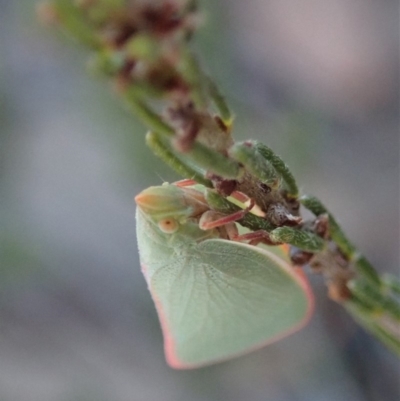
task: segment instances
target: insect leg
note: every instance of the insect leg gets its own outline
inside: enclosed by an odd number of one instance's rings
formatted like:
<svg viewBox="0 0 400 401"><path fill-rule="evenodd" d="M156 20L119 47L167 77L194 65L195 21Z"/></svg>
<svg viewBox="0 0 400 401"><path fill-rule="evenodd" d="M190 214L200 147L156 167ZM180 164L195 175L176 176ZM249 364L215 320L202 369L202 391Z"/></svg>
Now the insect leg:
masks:
<svg viewBox="0 0 400 401"><path fill-rule="evenodd" d="M223 226L237 221L242 219L252 208L254 206L254 202L251 202L249 206L245 209L242 209L227 215L222 215L222 214L212 210L205 212L201 217L199 223L200 228L206 230Z"/></svg>
<svg viewBox="0 0 400 401"><path fill-rule="evenodd" d="M275 242L272 240L270 235L267 231L263 230L256 230L258 231L251 232L234 237L233 240L237 241L242 242L248 241L250 245L258 245L259 243L263 243L267 245L280 245L283 243Z"/></svg>
<svg viewBox="0 0 400 401"><path fill-rule="evenodd" d="M198 184L198 182L196 180L192 179L184 179L173 183L173 185L180 187L184 187L191 186Z"/></svg>

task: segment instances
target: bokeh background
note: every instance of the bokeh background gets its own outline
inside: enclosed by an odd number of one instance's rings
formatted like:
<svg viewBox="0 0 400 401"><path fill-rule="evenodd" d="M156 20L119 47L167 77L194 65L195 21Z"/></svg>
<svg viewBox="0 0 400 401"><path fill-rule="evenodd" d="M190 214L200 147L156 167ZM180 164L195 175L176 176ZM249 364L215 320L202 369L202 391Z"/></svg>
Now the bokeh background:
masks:
<svg viewBox="0 0 400 401"><path fill-rule="evenodd" d="M327 300L320 277L310 277L318 300L316 313L310 325L301 332L250 355L207 368L191 371L174 371L165 365L156 313L140 271L136 246L133 196L143 188L178 178L144 147L144 129L122 107L106 83L85 73L86 51L53 30L41 27L35 20L35 0L0 0L0 224L0 400L5 401L198 401L211 400L338 401L392 401L400 399L398 360L354 323L340 307ZM237 117L235 137L260 139L273 148L292 168L304 192L315 194L328 204L352 239L380 271L399 272L399 237L398 2L393 0L246 0L199 1L206 21L194 44L233 106Z"/></svg>

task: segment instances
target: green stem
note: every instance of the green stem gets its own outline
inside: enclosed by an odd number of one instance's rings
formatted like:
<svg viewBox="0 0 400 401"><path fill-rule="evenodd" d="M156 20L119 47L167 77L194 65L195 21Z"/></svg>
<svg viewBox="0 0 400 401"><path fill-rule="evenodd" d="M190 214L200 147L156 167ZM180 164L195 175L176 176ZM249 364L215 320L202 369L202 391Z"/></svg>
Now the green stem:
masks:
<svg viewBox="0 0 400 401"><path fill-rule="evenodd" d="M344 255L350 260L354 260L357 271L370 282L377 286L381 286L380 278L378 274L372 266L364 256L357 254L356 249L352 243L347 238L339 225L333 216L317 198L313 196L304 195L300 198L300 202L309 210L317 216L323 214L327 214L329 218L329 231L332 239Z"/></svg>
<svg viewBox="0 0 400 401"><path fill-rule="evenodd" d="M157 114L143 101L136 95L134 88L130 88L124 93L124 97L126 102L128 106L142 123L147 126L153 131L157 132L166 137L171 138L174 136L175 132L169 125L162 121L158 114Z"/></svg>
<svg viewBox="0 0 400 401"><path fill-rule="evenodd" d="M379 314L386 313L390 315L395 320L400 323L400 305L393 299L380 291L376 287L365 280L360 279L358 280L354 280L349 283L349 287L352 293L359 299L373 309L373 313Z"/></svg>
<svg viewBox="0 0 400 401"><path fill-rule="evenodd" d="M101 44L97 35L95 35L93 27L91 27L79 8L75 4L69 0L56 0L50 3L53 8L62 27L69 35L71 35L80 42L92 48L96 49L100 48Z"/></svg>
<svg viewBox="0 0 400 401"><path fill-rule="evenodd" d="M280 178L274 166L267 160L252 146L246 142L241 143L236 143L228 150L231 157L239 162L254 176L263 183L270 187L272 189L278 189L280 184Z"/></svg>
<svg viewBox="0 0 400 401"><path fill-rule="evenodd" d="M175 130L150 106L155 99L161 107L176 106L179 102L194 103L196 113L211 113L210 106L211 100L228 129L224 134L229 135L232 121L232 114L224 98L213 81L205 75L198 62L189 49L187 39L192 29L178 27L163 33L161 39L158 25L145 20L143 25L134 20L134 29L127 27L124 19L118 22L113 16L127 14L127 2L75 2L71 0L54 0L49 5L62 28L82 43L97 51L97 67L111 77L125 79L127 84L120 93L138 119L151 130L145 139L153 152L183 177L190 178L208 187L212 184L205 176L209 171L223 180L248 180L242 187L248 196L260 193L261 184L265 183L273 189L286 189L287 201L297 200L299 192L295 179L286 164L269 147L254 141L234 144L227 155L216 150L218 140L212 141L210 147L195 141L192 148L184 153L179 153L171 144L176 135ZM299 201L316 216L328 214L330 239L354 266L358 274L348 285L353 297L343 305L354 318L390 348L400 355L399 325L400 317L400 281L386 274L382 279L364 256L359 254L354 245L350 242L333 216L317 198L304 195ZM265 218L248 213L238 222L253 231L266 230L274 241L289 243L304 250L319 253L329 242L303 229L287 227L277 227ZM224 198L213 190L206 190L206 198L211 208L226 214L243 209L230 198ZM151 73L154 65L163 65L167 59L172 64L179 80L157 85ZM194 2L189 2L183 15L194 11ZM266 196L266 203L277 201L271 194ZM135 18L140 18L144 5L138 5L138 12ZM93 13L92 7L100 7L101 14ZM123 67L132 67L127 73ZM264 191L259 199L264 200Z"/></svg>
<svg viewBox="0 0 400 401"><path fill-rule="evenodd" d="M191 52L187 49L182 49L182 56L181 68L180 68L182 75L190 85L192 93L192 99L197 107L200 109L207 109L207 101L205 93L205 78L197 60Z"/></svg>
<svg viewBox="0 0 400 401"><path fill-rule="evenodd" d="M353 317L357 322L377 338L390 349L400 357L400 342L399 335L388 330L378 322L377 322L369 309L363 305L364 304L355 298L346 302L344 305L346 309Z"/></svg>
<svg viewBox="0 0 400 401"><path fill-rule="evenodd" d="M206 170L214 173L227 179L235 179L239 177L241 172L240 166L237 162L232 160L218 152L217 152L198 142L195 142L191 150L185 153L188 157L192 159L195 164L197 164Z"/></svg>
<svg viewBox="0 0 400 401"><path fill-rule="evenodd" d="M325 241L320 237L310 232L304 230L283 226L275 229L270 233L271 239L276 242L287 243L305 251L312 252L318 252L323 250L325 246Z"/></svg>
<svg viewBox="0 0 400 401"><path fill-rule="evenodd" d="M146 142L153 152L155 154L162 159L162 160L179 174L185 178L192 179L201 184L207 187L212 187L212 183L208 180L200 173L181 160L170 150L168 146L163 140L160 136L152 132L148 132L146 136Z"/></svg>
<svg viewBox="0 0 400 401"><path fill-rule="evenodd" d="M288 197L295 199L297 198L299 193L297 185L295 179L285 162L278 156L271 149L265 145L257 142L255 146L256 150L267 160L268 160L282 178L287 191Z"/></svg>
<svg viewBox="0 0 400 401"><path fill-rule="evenodd" d="M400 284L399 280L395 277L389 274L384 274L382 280L385 287L390 291L396 295L400 295Z"/></svg>
<svg viewBox="0 0 400 401"><path fill-rule="evenodd" d="M222 119L226 124L230 124L232 120L232 114L225 100L225 98L220 92L218 88L211 78L207 76L206 79L207 79L208 87L209 92L212 99L219 112Z"/></svg>

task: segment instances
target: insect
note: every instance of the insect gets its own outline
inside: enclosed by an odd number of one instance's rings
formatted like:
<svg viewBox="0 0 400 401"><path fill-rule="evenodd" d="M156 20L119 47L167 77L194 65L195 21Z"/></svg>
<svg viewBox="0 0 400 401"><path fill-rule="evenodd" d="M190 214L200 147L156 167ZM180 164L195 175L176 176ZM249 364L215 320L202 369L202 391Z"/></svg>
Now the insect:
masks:
<svg viewBox="0 0 400 401"><path fill-rule="evenodd" d="M307 323L313 311L313 296L307 280L284 259L263 248L231 240L229 230L232 223L205 230L204 218L210 211L202 192L195 187L183 187L172 183L147 188L136 196L137 210L137 237L142 270L157 310L163 333L166 359L170 366L177 369L187 369L211 364L243 354L276 341L298 330Z"/></svg>

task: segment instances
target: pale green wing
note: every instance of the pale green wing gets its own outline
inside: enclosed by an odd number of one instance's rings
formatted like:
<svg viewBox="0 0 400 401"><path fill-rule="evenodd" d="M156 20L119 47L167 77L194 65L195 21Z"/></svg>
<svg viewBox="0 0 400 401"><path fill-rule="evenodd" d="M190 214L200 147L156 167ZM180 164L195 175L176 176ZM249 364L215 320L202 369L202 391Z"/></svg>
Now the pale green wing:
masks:
<svg viewBox="0 0 400 401"><path fill-rule="evenodd" d="M136 227L138 247L139 251L142 270L147 282L148 282L154 272L166 265L173 263L174 257L173 247L169 243L171 239L171 236L161 232L149 219L146 219L146 215L138 208L136 210Z"/></svg>
<svg viewBox="0 0 400 401"><path fill-rule="evenodd" d="M184 252L180 251L175 253L172 261L167 262L153 274L148 284L156 305L164 333L166 357L170 365L176 368L189 368L209 364L241 354L279 339L297 330L305 324L312 312L313 300L311 291L306 281L294 271L292 267L271 253L253 246L220 239L207 240Z"/></svg>

